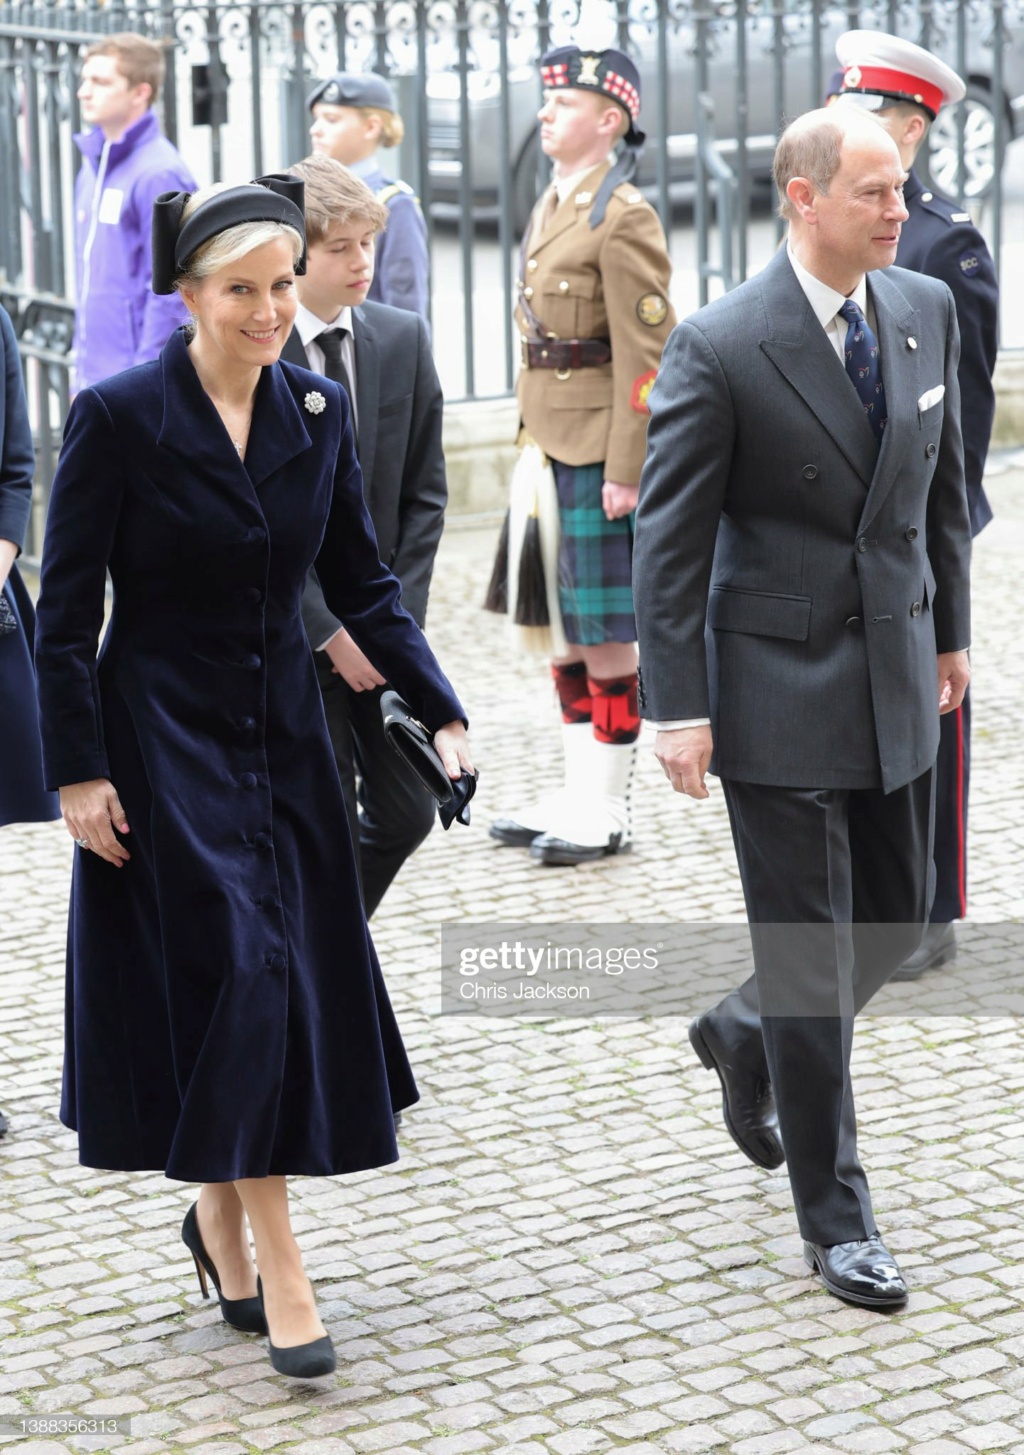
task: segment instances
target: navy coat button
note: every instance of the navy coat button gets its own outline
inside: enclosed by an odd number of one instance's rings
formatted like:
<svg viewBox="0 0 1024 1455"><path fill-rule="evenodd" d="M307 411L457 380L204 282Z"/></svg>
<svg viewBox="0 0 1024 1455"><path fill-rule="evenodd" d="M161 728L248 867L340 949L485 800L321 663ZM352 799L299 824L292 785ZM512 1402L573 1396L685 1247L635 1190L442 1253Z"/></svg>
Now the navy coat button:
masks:
<svg viewBox="0 0 1024 1455"><path fill-rule="evenodd" d="M921 602L915 600L910 609L910 615L915 618L921 615L922 607Z"/></svg>
<svg viewBox="0 0 1024 1455"><path fill-rule="evenodd" d="M808 464L803 467L803 477L808 480L812 480L818 477L818 468L812 464Z"/></svg>
<svg viewBox="0 0 1024 1455"><path fill-rule="evenodd" d="M262 597L262 593L258 587L251 586L243 588L241 595L241 599L245 602L255 604L261 603Z"/></svg>
<svg viewBox="0 0 1024 1455"><path fill-rule="evenodd" d="M280 971L284 969L286 963L284 955L276 953L269 958L269 968L276 971Z"/></svg>
<svg viewBox="0 0 1024 1455"><path fill-rule="evenodd" d="M266 532L263 528L257 527L253 527L247 533L246 538L249 542L258 543L263 543L266 539Z"/></svg>
<svg viewBox="0 0 1024 1455"><path fill-rule="evenodd" d="M245 772L240 775L239 782L242 788L251 791L257 787L257 776L250 772Z"/></svg>
<svg viewBox="0 0 1024 1455"><path fill-rule="evenodd" d="M868 548L868 543L866 537L860 537L857 542L857 550L860 554L866 552Z"/></svg>
<svg viewBox="0 0 1024 1455"><path fill-rule="evenodd" d="M845 623L845 626L850 629L859 629L862 624L862 619L858 616L855 615L848 618Z"/></svg>
<svg viewBox="0 0 1024 1455"><path fill-rule="evenodd" d="M259 668L262 664L262 660L260 656L256 654L247 654L240 659L240 665L247 669L254 670Z"/></svg>
<svg viewBox="0 0 1024 1455"><path fill-rule="evenodd" d="M918 530L914 527L910 527L905 533L905 538L909 541L914 541L918 535Z"/></svg>
<svg viewBox="0 0 1024 1455"><path fill-rule="evenodd" d="M270 847L271 841L270 835L262 831L255 833L252 843L258 849L264 850Z"/></svg>
<svg viewBox="0 0 1024 1455"><path fill-rule="evenodd" d="M926 450L925 452L928 459L933 458L936 454L937 448L934 443L930 443L926 446Z"/></svg>
<svg viewBox="0 0 1024 1455"><path fill-rule="evenodd" d="M256 720L253 718L248 716L241 719L239 725L240 729L245 732L250 732L256 728Z"/></svg>

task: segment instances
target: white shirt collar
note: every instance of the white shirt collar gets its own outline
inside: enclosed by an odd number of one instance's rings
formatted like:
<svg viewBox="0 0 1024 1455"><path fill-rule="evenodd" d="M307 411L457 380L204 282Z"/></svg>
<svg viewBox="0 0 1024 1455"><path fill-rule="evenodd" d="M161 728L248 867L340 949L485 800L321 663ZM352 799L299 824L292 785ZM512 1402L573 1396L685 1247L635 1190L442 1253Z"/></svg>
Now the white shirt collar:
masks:
<svg viewBox="0 0 1024 1455"><path fill-rule="evenodd" d="M788 257L797 279L816 317L823 328L827 329L847 297L823 282L808 271L797 259L791 247L787 244ZM850 296L867 318L867 299L866 276L862 275L857 286Z"/></svg>
<svg viewBox="0 0 1024 1455"><path fill-rule="evenodd" d="M352 334L352 308L348 306L342 308L334 320L327 323L299 302L294 325L298 332L300 340L304 348L326 330L337 328L345 329L348 333Z"/></svg>

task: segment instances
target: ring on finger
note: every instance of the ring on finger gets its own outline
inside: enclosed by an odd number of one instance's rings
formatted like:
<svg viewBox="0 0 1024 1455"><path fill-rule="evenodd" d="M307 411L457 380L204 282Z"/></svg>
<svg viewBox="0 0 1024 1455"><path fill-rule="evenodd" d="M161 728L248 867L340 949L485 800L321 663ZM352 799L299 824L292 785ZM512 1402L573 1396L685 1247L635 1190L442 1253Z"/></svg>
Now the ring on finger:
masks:
<svg viewBox="0 0 1024 1455"><path fill-rule="evenodd" d="M76 838L75 842L78 846L86 849L90 847L89 840L86 838Z"/></svg>

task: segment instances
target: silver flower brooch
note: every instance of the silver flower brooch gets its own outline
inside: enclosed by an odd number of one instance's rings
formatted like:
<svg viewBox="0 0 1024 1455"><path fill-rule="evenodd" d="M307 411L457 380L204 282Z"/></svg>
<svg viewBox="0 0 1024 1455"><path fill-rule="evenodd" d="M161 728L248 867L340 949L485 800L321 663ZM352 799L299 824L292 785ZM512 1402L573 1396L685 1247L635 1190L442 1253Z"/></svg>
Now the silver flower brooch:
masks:
<svg viewBox="0 0 1024 1455"><path fill-rule="evenodd" d="M313 414L319 414L323 412L326 406L326 399L319 391L314 391L306 394L304 401L304 405L307 411Z"/></svg>

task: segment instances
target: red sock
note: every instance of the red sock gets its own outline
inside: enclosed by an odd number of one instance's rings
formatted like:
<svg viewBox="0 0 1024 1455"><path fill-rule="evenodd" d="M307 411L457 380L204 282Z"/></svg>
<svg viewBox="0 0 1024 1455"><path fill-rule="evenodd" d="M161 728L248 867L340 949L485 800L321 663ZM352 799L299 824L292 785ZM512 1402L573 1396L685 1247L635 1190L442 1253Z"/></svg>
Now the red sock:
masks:
<svg viewBox="0 0 1024 1455"><path fill-rule="evenodd" d="M591 721L592 705L585 664L581 661L567 664L552 664L551 671L560 705L563 723L577 724Z"/></svg>
<svg viewBox="0 0 1024 1455"><path fill-rule="evenodd" d="M638 684L637 673L610 679L588 678L591 697L591 711L595 740L611 744L628 744L636 741L640 733L640 720L637 694Z"/></svg>

